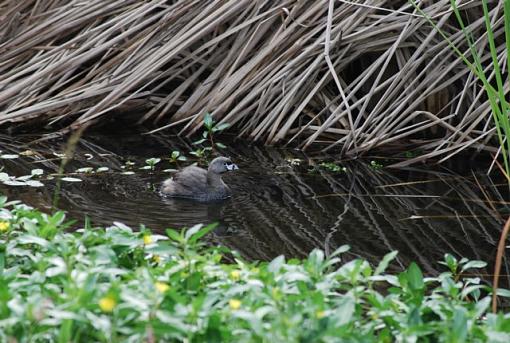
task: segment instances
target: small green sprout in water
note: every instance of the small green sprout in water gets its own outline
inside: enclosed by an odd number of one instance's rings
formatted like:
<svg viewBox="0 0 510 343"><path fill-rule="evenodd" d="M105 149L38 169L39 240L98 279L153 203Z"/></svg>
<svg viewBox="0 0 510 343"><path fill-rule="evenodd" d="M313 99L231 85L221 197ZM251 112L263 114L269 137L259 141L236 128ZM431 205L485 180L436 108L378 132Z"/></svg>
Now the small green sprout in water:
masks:
<svg viewBox="0 0 510 343"><path fill-rule="evenodd" d="M383 165L379 163L376 161L372 160L370 163L370 165L373 169L378 170L383 168Z"/></svg>
<svg viewBox="0 0 510 343"><path fill-rule="evenodd" d="M12 176L5 172L0 172L0 182L8 186L22 186L37 187L41 187L45 185L38 180L33 179L38 178L44 174L44 171L41 169L32 169L30 175L26 175L17 177L16 176ZM0 169L3 170L3 168Z"/></svg>
<svg viewBox="0 0 510 343"><path fill-rule="evenodd" d="M203 145L208 140L209 146L204 147L202 151L195 150L195 153L191 152L194 155L200 158L205 157L207 153L217 148L221 149L225 149L226 147L225 145L219 142L214 142L214 134L221 132L230 127L230 123L215 123L214 119L210 113L206 113L204 117L204 122L203 124L205 129L202 133L202 138L192 143L195 145Z"/></svg>
<svg viewBox="0 0 510 343"><path fill-rule="evenodd" d="M190 152L190 154L195 156L201 159L207 156L210 151L211 153L212 149L211 147L205 147L203 148L198 148L195 150Z"/></svg>
<svg viewBox="0 0 510 343"><path fill-rule="evenodd" d="M84 167L82 168L76 169L75 173L93 173L93 171L94 171L92 167Z"/></svg>
<svg viewBox="0 0 510 343"><path fill-rule="evenodd" d="M145 160L146 166L139 168L145 170L149 170L154 171L155 169L155 165L159 163L162 160L159 158L150 158Z"/></svg>
<svg viewBox="0 0 510 343"><path fill-rule="evenodd" d="M121 169L126 170L120 174L129 175L135 174L134 173L134 172L130 170L135 164L135 162L129 161L130 160L126 161L124 165L121 166Z"/></svg>
<svg viewBox="0 0 510 343"><path fill-rule="evenodd" d="M181 155L180 151L175 150L177 151L172 151L169 161L172 163L176 163L179 161L185 161L187 160L186 156L182 155Z"/></svg>
<svg viewBox="0 0 510 343"><path fill-rule="evenodd" d="M297 166L301 165L302 161L303 162L301 159L297 158L287 158L286 160L289 164L293 166Z"/></svg>
<svg viewBox="0 0 510 343"><path fill-rule="evenodd" d="M340 172L346 172L348 168L340 166L332 162L323 162L319 164L319 166L331 172L339 173Z"/></svg>

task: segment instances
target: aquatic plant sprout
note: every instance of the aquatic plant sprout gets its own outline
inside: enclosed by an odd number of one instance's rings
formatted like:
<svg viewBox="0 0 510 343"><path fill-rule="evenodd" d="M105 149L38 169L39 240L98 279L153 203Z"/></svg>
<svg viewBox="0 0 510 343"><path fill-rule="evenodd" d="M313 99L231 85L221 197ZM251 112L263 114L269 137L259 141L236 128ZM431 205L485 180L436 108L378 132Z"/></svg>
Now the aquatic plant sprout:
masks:
<svg viewBox="0 0 510 343"><path fill-rule="evenodd" d="M0 297L0 341L123 342L156 341L219 341L224 342L257 341L293 342L300 341L326 342L339 341L390 342L394 341L475 342L505 342L510 340L510 315L502 312L496 314L488 313L491 289L477 277L463 277L467 270L471 275L486 265L481 261L470 261L449 255L444 257L445 271L437 276L426 276L415 262L402 271L388 272L398 252L390 252L376 266L363 259L344 259L349 246L341 246L327 257L322 250L314 250L303 260L286 260L282 255L269 262L246 262L236 253L221 247L208 247L202 239L216 227L197 225L185 230L166 229L166 235L157 234L142 226L138 232L119 222L107 228L93 227L88 220L78 230L68 231L71 225L76 229L76 224L68 223L63 212L47 214L15 201L8 202L6 197L0 197Z"/></svg>

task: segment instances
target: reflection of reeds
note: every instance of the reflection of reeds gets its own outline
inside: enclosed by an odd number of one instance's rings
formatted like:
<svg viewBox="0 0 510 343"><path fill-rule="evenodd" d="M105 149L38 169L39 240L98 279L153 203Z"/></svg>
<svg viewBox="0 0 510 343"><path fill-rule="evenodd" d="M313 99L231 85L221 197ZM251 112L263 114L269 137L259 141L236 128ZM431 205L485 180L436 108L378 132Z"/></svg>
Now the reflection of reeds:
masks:
<svg viewBox="0 0 510 343"><path fill-rule="evenodd" d="M100 0L35 2L7 0L0 3L0 58L0 123L36 121L48 123L80 125L102 119L114 110L141 105L148 109L134 114L134 121L153 122L162 127L180 124L184 132L194 132L201 124L201 116L209 111L220 121L233 123L242 135L269 143L290 142L304 148L320 142L328 149L337 145L343 147L343 154L361 154L374 148L404 140L426 152L425 156L409 161L414 162L430 157L449 157L467 148L495 150L485 145L494 134L489 103L471 71L458 59L435 29L406 1L382 0L375 7L373 1L330 1L329 5L323 1L174 1L154 0L150 1L116 0L105 2ZM423 2L424 10L462 51L470 51L463 43L464 37L452 15L449 0ZM484 25L479 4L471 3L462 10L472 19L467 29L475 35L477 47L484 46ZM497 42L504 33L502 21L495 20L494 35ZM482 64L490 60L490 53L480 48ZM501 8L496 7L489 13L492 18L501 18Z"/></svg>
<svg viewBox="0 0 510 343"><path fill-rule="evenodd" d="M402 267L414 259L430 274L436 274L439 269L432 261L441 260L446 252L461 256L489 261L493 261L495 247L501 224L500 219L478 191L478 186L472 179L457 177L451 183L452 175L439 172L430 172L422 174L424 179L434 178L437 182L418 184L382 171L378 171L359 163L349 164L347 174L336 176L320 171L318 175L313 176L295 172L291 168L287 173L275 174L271 172L272 166L284 163L283 158L273 151L271 155L261 154L256 157L262 170L267 170L271 177L258 187L266 188L270 184L277 184L282 193L249 196L245 201L231 204L247 223L240 237L226 238L223 242L253 258L270 256L304 254L316 246L331 251L340 244L349 244L353 247L352 254L367 257L375 262L388 251L397 250L402 251L397 261ZM487 195L495 201L502 196L497 189L484 180ZM505 202L496 202L492 205L500 212L509 209ZM414 220L401 220L414 215L421 217ZM399 186L380 188L376 186L400 184ZM447 188L441 178L449 179ZM253 222L261 224L254 227Z"/></svg>

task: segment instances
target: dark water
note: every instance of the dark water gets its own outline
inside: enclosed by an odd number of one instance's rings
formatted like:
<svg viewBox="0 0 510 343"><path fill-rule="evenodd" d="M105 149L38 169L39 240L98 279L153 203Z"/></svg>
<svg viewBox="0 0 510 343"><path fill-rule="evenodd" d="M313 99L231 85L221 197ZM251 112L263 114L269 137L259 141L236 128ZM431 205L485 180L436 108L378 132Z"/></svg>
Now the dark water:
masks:
<svg viewBox="0 0 510 343"><path fill-rule="evenodd" d="M79 175L83 183L62 183L59 206L75 218L91 217L92 223L106 225L118 220L135 228L141 223L156 231L202 223L218 222L219 226L208 239L214 244L222 244L239 251L245 258L267 260L282 254L288 257L302 257L317 247L329 252L344 244L351 245L350 257L361 256L375 262L388 252L398 250L400 255L393 267L398 269L416 260L430 276L442 270L436 262L447 252L457 256L484 260L490 263L494 260L497 242L508 210L508 186L502 181L500 185L479 172L474 173L462 162L456 166L463 175L449 171L443 167L429 170L378 170L363 161L345 162L346 172L333 173L320 168L310 171L321 156L306 156L296 151L250 146L238 141L231 143L226 153L239 165L240 170L224 177L234 192L233 198L220 203L204 204L180 200L162 199L156 192L160 182L171 175L161 170L174 167L167 161L161 161L153 172L138 170L148 157L168 157L172 150L190 151L194 148L186 142L172 136L89 136L81 140L77 148L75 158L65 169L69 173L80 167L110 167L110 172L94 175ZM1 141L3 153L27 150L34 151L35 155L0 161L11 175L25 175L35 168L42 168L48 173L57 171L61 160L51 153L64 151L64 143L47 141L21 145L34 139L27 136L16 141L4 136ZM39 188L0 186L0 192L42 209L50 209L55 187L52 181L43 181L47 186ZM136 162L134 175L121 175L123 164L128 160ZM291 159L301 159L300 165L291 164ZM509 274L506 262L502 273ZM491 264L484 273L493 273ZM180 168L192 162L180 162Z"/></svg>

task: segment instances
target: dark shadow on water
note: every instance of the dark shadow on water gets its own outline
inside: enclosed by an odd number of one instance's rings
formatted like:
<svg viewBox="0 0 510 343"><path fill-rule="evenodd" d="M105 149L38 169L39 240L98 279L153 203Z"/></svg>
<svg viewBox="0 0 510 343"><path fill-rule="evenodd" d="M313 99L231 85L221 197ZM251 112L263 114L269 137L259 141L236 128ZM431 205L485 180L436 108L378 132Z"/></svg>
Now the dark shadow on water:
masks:
<svg viewBox="0 0 510 343"><path fill-rule="evenodd" d="M177 228L202 223L218 222L219 226L207 239L213 244L222 244L239 251L245 258L268 260L282 254L288 257L303 257L316 247L329 252L344 244L351 245L350 257L363 256L376 264L388 251L400 251L393 269L401 269L412 261L417 261L428 275L436 275L445 269L436 263L448 252L460 257L485 260L490 264L482 273L491 274L497 242L508 211L508 185L499 184L482 174L476 174L486 194L482 193L469 169L462 176L439 168L431 170L375 170L368 162L344 162L347 172L333 173L314 167L316 160L293 151L245 145L236 141L226 153L239 165L240 170L224 178L235 194L226 201L207 204L178 199L161 198L157 191L162 181L171 175L161 170L174 167L167 160L158 164L155 173L139 170L147 157L168 157L172 150L190 151L193 147L174 137L157 136L115 137L90 136L80 142L75 160L67 168L68 173L86 165L93 167L108 166L111 171L101 174L81 176L83 183L63 183L60 206L75 218L90 217L95 224L109 225L114 221L120 221L135 228L141 223L161 234L168 227ZM58 159L51 160L52 153L64 150L59 142L42 142L21 148L33 150L37 155L2 162L11 175L25 175L35 168L44 168L47 174L58 169ZM53 189L53 182L45 182L46 187L36 188L0 186L0 192L42 209L50 208ZM122 175L122 165L128 160L136 162L134 175ZM507 283L510 272L505 260L503 273ZM297 157L303 162L295 166L289 161ZM190 163L181 161L180 167Z"/></svg>

